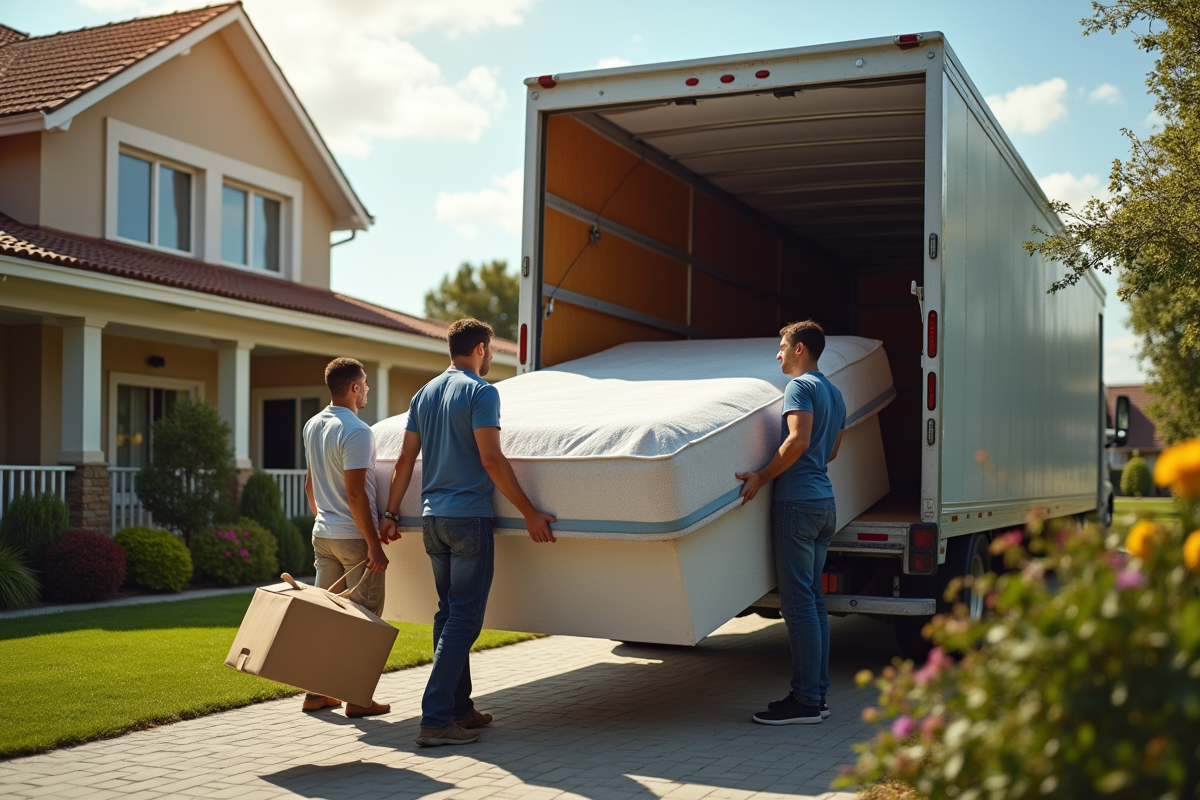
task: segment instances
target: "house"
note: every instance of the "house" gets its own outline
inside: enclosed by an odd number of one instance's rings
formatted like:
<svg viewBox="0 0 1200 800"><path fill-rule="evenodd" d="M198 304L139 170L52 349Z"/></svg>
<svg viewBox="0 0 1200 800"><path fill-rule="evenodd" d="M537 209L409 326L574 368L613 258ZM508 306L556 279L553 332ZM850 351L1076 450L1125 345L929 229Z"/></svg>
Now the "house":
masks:
<svg viewBox="0 0 1200 800"><path fill-rule="evenodd" d="M180 397L201 397L216 405L231 428L237 471L243 480L255 466L275 471L293 508L303 507L301 425L324 404L323 367L332 356L349 355L365 361L373 394L364 415L370 421L405 410L412 393L447 364L443 325L330 291L331 234L366 230L374 222L239 4L233 3L36 38L0 25L0 466L0 509L20 487L57 491L69 500L73 526L103 531L129 523L137 510L131 479L151 455L151 425ZM494 372L498 379L516 373L515 345L498 343Z"/></svg>
<svg viewBox="0 0 1200 800"><path fill-rule="evenodd" d="M1106 400L1109 417L1114 418L1116 396L1125 395L1130 399L1130 426L1125 445L1108 449L1109 468L1119 473L1135 453L1145 460L1152 472L1158 457L1167 446L1157 431L1155 424L1145 413L1145 407L1156 398L1148 392L1142 384L1133 385L1111 385L1106 387ZM1113 485L1117 485L1116 478Z"/></svg>

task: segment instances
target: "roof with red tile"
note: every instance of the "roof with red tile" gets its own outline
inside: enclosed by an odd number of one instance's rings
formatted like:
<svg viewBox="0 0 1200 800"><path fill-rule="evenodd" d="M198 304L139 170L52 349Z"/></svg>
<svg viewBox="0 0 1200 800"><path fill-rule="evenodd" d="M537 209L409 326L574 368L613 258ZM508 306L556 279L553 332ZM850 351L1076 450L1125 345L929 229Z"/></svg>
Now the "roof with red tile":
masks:
<svg viewBox="0 0 1200 800"><path fill-rule="evenodd" d="M211 264L192 259L41 227L25 225L0 213L0 254L25 260L111 275L254 303L355 322L438 339L444 338L448 323L412 316L348 296L251 271ZM517 346L510 341L496 339L495 350L515 355Z"/></svg>
<svg viewBox="0 0 1200 800"><path fill-rule="evenodd" d="M1116 449L1122 452L1137 450L1144 454L1158 453L1166 449L1166 444L1158 433L1155 424L1144 411L1145 406L1157 398L1145 389L1144 385L1108 385L1106 389L1106 401L1110 419L1115 413L1115 398L1120 395L1128 396L1130 400L1131 412L1130 428L1125 446Z"/></svg>
<svg viewBox="0 0 1200 800"><path fill-rule="evenodd" d="M238 4L228 3L187 11L138 19L44 36L28 37L8 28L0 29L0 117L31 112L49 112L98 86L111 77Z"/></svg>
<svg viewBox="0 0 1200 800"><path fill-rule="evenodd" d="M5 25L0 24L0 46L16 41L24 40L28 38L28 34Z"/></svg>

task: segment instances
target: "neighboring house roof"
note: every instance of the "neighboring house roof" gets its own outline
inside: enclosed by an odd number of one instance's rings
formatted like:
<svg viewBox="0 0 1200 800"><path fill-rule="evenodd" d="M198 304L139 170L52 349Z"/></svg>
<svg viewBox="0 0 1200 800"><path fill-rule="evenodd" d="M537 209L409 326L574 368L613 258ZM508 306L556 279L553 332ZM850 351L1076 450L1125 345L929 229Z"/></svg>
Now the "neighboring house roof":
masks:
<svg viewBox="0 0 1200 800"><path fill-rule="evenodd" d="M1130 428L1125 446L1116 449L1122 452L1136 450L1146 454L1158 453L1166 449L1166 444L1158 433L1155 424L1146 414L1144 410L1145 406L1157 399L1154 395L1146 391L1144 385L1108 385L1106 389L1106 401L1110 419L1115 412L1115 398L1120 395L1128 396L1130 400L1131 412Z"/></svg>
<svg viewBox="0 0 1200 800"><path fill-rule="evenodd" d="M23 224L0 213L0 254L25 260L102 273L265 305L361 323L439 339L444 338L449 323L411 316L357 299L263 274L217 265L104 240ZM500 352L516 354L515 343L496 339L495 349Z"/></svg>
<svg viewBox="0 0 1200 800"><path fill-rule="evenodd" d="M74 116L142 75L214 34L223 33L232 51L335 211L335 229L364 229L374 220L354 191L298 98L254 29L239 1L43 36L32 37L0 25L0 135L67 127Z"/></svg>

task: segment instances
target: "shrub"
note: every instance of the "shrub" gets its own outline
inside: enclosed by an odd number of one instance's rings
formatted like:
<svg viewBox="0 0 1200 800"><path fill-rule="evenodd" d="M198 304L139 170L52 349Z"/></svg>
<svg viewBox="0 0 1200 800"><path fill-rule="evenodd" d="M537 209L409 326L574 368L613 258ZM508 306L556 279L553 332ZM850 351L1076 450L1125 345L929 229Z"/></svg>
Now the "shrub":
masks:
<svg viewBox="0 0 1200 800"><path fill-rule="evenodd" d="M43 552L48 546L62 537L69 524L69 510L65 502L53 493L34 494L28 491L12 500L0 524L0 542L14 548L35 568L40 567Z"/></svg>
<svg viewBox="0 0 1200 800"><path fill-rule="evenodd" d="M311 515L299 515L291 518L291 523L297 528L304 551L303 567L295 574L302 575L309 575L315 573L315 554L312 541L312 532L316 521Z"/></svg>
<svg viewBox="0 0 1200 800"><path fill-rule="evenodd" d="M126 577L125 549L108 537L85 531L69 531L45 550L42 572L47 598L65 602L91 602L109 599L116 594Z"/></svg>
<svg viewBox="0 0 1200 800"><path fill-rule="evenodd" d="M217 504L216 499L233 478L232 449L228 442L230 427L221 419L217 409L204 401L184 398L176 401L167 415L153 423L153 459L141 469L137 476L136 491L143 505L161 525L181 531L187 544L195 533L212 525Z"/></svg>
<svg viewBox="0 0 1200 800"><path fill-rule="evenodd" d="M227 586L242 585L268 580L278 574L277 545L275 536L256 522L247 518L243 518L231 525L223 525L198 534L192 542L192 554L197 570L219 585Z"/></svg>
<svg viewBox="0 0 1200 800"><path fill-rule="evenodd" d="M859 746L859 765L839 783L869 783L883 776L903 781L930 797L1008 799L1044 797L1180 798L1193 796L1200 777L1200 601L1200 439L1163 453L1170 458L1154 478L1179 494L1179 523L1140 519L1125 535L1067 523L1055 530L1032 526L1028 551L1020 542L1020 533L999 537L992 545L1013 571L998 578L989 574L975 590L985 592L991 616L975 623L963 607L929 625L936 647L923 667L897 661L876 682L882 708L865 710L864 719L888 721L871 742ZM956 664L945 652L965 653ZM953 582L946 594L961 588L963 580Z"/></svg>
<svg viewBox="0 0 1200 800"><path fill-rule="evenodd" d="M0 609L13 610L27 607L38 601L40 593L40 586L34 574L16 549L5 545L0 545Z"/></svg>
<svg viewBox="0 0 1200 800"><path fill-rule="evenodd" d="M1146 461L1139 456L1134 455L1127 463L1121 473L1120 488L1123 495L1133 497L1141 497L1150 496L1152 487L1151 472Z"/></svg>
<svg viewBox="0 0 1200 800"><path fill-rule="evenodd" d="M293 523L284 517L280 517L271 529L276 539L278 547L279 570L295 575L307 574L306 563L307 551L299 531Z"/></svg>
<svg viewBox="0 0 1200 800"><path fill-rule="evenodd" d="M179 592L192 577L193 565L191 553L179 538L166 530L141 527L129 527L118 532L114 539L126 550L126 569L129 582L139 587L156 592Z"/></svg>
<svg viewBox="0 0 1200 800"><path fill-rule="evenodd" d="M279 488L275 479L266 472L256 471L249 478L243 490L240 505L242 517L252 519L272 532L277 541L279 569L294 574L304 574L303 569L306 551L299 530L288 520L282 507Z"/></svg>

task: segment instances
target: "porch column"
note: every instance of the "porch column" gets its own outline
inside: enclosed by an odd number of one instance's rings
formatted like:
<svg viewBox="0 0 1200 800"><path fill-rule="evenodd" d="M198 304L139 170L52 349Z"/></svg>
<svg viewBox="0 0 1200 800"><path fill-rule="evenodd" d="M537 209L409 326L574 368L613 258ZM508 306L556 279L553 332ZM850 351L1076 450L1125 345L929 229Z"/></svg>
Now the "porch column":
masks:
<svg viewBox="0 0 1200 800"><path fill-rule="evenodd" d="M103 378L102 365L102 331L107 321L90 318L66 318L58 320L63 329L61 425L61 451L58 457L59 463L73 465L75 470L67 476L66 491L71 528L107 533L110 525L109 499L109 474L101 439Z"/></svg>
<svg viewBox="0 0 1200 800"><path fill-rule="evenodd" d="M368 404L360 413L360 417L371 426L385 419L389 416L388 406L389 400L389 384L390 364L374 362L365 362L365 367L369 389Z"/></svg>
<svg viewBox="0 0 1200 800"><path fill-rule="evenodd" d="M255 343L242 341L219 341L218 345L218 408L222 418L231 427L230 442L234 451L235 485L232 489L234 502L240 500L241 490L252 471L253 466L249 455L250 399L250 353Z"/></svg>

